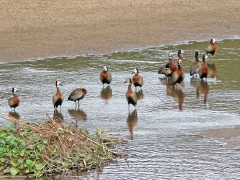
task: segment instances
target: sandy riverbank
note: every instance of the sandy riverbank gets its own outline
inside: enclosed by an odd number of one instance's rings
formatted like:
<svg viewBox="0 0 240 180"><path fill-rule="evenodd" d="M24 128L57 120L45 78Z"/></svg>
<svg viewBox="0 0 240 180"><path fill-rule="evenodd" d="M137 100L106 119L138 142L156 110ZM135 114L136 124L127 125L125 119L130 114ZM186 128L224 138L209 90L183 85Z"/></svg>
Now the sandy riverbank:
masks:
<svg viewBox="0 0 240 180"><path fill-rule="evenodd" d="M67 56L94 53L108 53L117 50L122 50L136 47L155 46L166 44L171 44L189 40L208 40L213 37L217 39L221 38L230 38L234 35L238 35L240 31L239 16L240 1L234 0L227 1L221 0L214 0L210 3L206 0L194 1L176 0L119 0L89 0L73 1L63 0L59 1L49 0L36 1L26 0L2 0L0 3L0 17L1 21L0 32L1 36L0 51L0 62L19 61L55 56Z"/></svg>
<svg viewBox="0 0 240 180"><path fill-rule="evenodd" d="M181 0L120 0L84 0L78 1L60 0L62 1L48 0L35 1L29 0L0 0L0 35L1 39L0 48L0 62L22 61L31 59L35 59L54 56L70 56L93 53L106 53L138 47L155 46L166 44L172 44L184 42L188 40L202 40L232 38L239 35L240 29L239 17L240 1L236 0L213 0L210 5L208 0L191 1ZM223 133L224 130L212 130L202 133L207 136L220 139L238 136L238 127L231 129L227 129L228 133ZM234 137L233 145L240 145L240 140Z"/></svg>

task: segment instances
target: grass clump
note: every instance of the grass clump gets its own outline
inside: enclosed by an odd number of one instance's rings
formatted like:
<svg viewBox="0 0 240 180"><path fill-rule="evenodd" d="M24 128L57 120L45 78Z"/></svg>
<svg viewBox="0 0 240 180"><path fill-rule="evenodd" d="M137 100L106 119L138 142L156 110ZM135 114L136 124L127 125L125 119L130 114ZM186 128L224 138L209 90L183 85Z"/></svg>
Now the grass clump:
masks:
<svg viewBox="0 0 240 180"><path fill-rule="evenodd" d="M21 123L17 128L13 124L11 125L0 129L0 172L9 176L24 175L29 175L29 177L39 178L45 175L49 175L62 174L66 173L70 170L77 170L84 171L101 167L111 162L116 158L125 156L125 155L113 149L119 143L124 143L120 139L111 137L105 134L102 134L98 127L96 131L96 135L89 135L88 131L84 130L78 130L62 122L56 121L51 119L40 124L37 124L33 126L27 123Z"/></svg>

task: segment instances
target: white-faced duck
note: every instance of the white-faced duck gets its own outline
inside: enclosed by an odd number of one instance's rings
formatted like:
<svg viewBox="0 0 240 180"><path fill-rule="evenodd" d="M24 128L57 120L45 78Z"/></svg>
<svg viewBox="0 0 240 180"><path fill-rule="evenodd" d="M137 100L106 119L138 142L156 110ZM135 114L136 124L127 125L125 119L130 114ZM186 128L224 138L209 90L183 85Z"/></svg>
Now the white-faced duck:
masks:
<svg viewBox="0 0 240 180"><path fill-rule="evenodd" d="M191 64L190 69L190 76L193 76L194 78L194 74L196 78L199 74L200 69L201 67L201 63L199 59L199 51L195 51L195 61Z"/></svg>
<svg viewBox="0 0 240 180"><path fill-rule="evenodd" d="M15 108L20 104L20 101L17 95L16 96L17 88L13 87L12 90L13 97L9 98L8 103L8 104L12 109L13 107L15 112Z"/></svg>
<svg viewBox="0 0 240 180"><path fill-rule="evenodd" d="M213 57L217 49L218 48L216 44L216 40L215 39L211 39L209 43L211 43L206 47L205 51L206 49L206 54L211 54L212 56L212 60L213 58Z"/></svg>
<svg viewBox="0 0 240 180"><path fill-rule="evenodd" d="M64 99L63 95L62 94L59 89L59 86L62 86L62 84L58 79L55 83L56 87L57 90L55 95L53 96L52 100L55 110L59 105L60 107L61 108L62 103Z"/></svg>
<svg viewBox="0 0 240 180"><path fill-rule="evenodd" d="M172 77L172 75L177 69L177 67L174 62L170 62L172 63L167 63L166 68L165 66L166 70L166 76L168 77Z"/></svg>
<svg viewBox="0 0 240 180"><path fill-rule="evenodd" d="M172 62L173 64L173 58L172 53L169 53L168 56L168 60L170 61L166 64L165 64L159 69L158 74L163 74L167 76L167 74L166 67L169 62L171 64Z"/></svg>
<svg viewBox="0 0 240 180"><path fill-rule="evenodd" d="M178 58L178 60L176 61L172 61L174 60L169 61L169 62L166 66L166 72L168 73L166 73L168 77L171 77L174 71L175 72L177 70L178 66L178 63L180 59L181 61L182 66L184 62L184 59L182 55L184 52L183 50L178 50L177 54Z"/></svg>
<svg viewBox="0 0 240 180"><path fill-rule="evenodd" d="M78 101L78 108L80 106L79 102L82 98L83 99L87 92L86 89L82 88L78 88L74 90L73 90L70 95L69 94L68 100L73 101L75 102L75 106L76 108L76 101Z"/></svg>
<svg viewBox="0 0 240 180"><path fill-rule="evenodd" d="M183 65L184 63L184 59L182 55L184 52L183 50L178 50L178 60L179 58L182 62ZM177 63L178 63L178 62L177 61Z"/></svg>
<svg viewBox="0 0 240 180"><path fill-rule="evenodd" d="M200 79L205 79L203 78L207 79L208 75L208 73L209 69L207 64L206 61L208 58L208 56L207 55L203 55L202 62L203 60L203 64L201 68L200 69L199 73Z"/></svg>
<svg viewBox="0 0 240 180"><path fill-rule="evenodd" d="M100 74L100 80L102 83L104 87L104 84L110 84L112 80L112 76L110 72L108 71L108 67L106 66L104 66L102 72Z"/></svg>
<svg viewBox="0 0 240 180"><path fill-rule="evenodd" d="M180 58L178 61L178 67L176 71L174 73L173 71L172 78L172 83L175 85L179 85L180 88L180 84L183 82L184 78L184 72L182 70L182 61Z"/></svg>
<svg viewBox="0 0 240 180"><path fill-rule="evenodd" d="M135 107L137 103L137 97L136 93L132 91L131 84L132 86L132 82L131 78L129 78L123 83L128 83L128 88L126 93L126 97L128 104L128 109L130 109L130 104L131 104Z"/></svg>
<svg viewBox="0 0 240 180"><path fill-rule="evenodd" d="M138 86L141 88L143 84L143 78L139 75L139 71L138 68L135 68L132 73L132 74L136 74L132 77L132 82L135 87L135 91L136 91Z"/></svg>

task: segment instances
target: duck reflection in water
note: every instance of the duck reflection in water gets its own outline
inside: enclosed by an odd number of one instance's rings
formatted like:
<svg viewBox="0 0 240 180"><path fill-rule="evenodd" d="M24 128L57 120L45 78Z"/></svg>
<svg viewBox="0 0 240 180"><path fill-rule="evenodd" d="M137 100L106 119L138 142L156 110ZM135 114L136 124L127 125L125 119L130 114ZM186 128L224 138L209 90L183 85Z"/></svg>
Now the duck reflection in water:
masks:
<svg viewBox="0 0 240 180"><path fill-rule="evenodd" d="M133 128L136 126L138 119L136 108L132 113L129 112L127 119L127 124L129 129L130 135L130 139L133 140Z"/></svg>
<svg viewBox="0 0 240 180"><path fill-rule="evenodd" d="M79 109L68 109L68 113L69 113L71 117L77 121L83 121L87 120L87 114L82 110L78 108Z"/></svg>
<svg viewBox="0 0 240 180"><path fill-rule="evenodd" d="M87 120L87 114L82 110L78 108L79 109L69 109L68 112L71 117L75 120L75 126L77 130L78 127L78 121L83 121Z"/></svg>
<svg viewBox="0 0 240 180"><path fill-rule="evenodd" d="M20 115L15 111L10 111L8 115L8 120L14 123L15 127L19 125L18 124L20 119Z"/></svg>
<svg viewBox="0 0 240 180"><path fill-rule="evenodd" d="M13 118L17 120L20 120L20 116L19 113L18 113L15 111L10 111L8 115L10 118Z"/></svg>
<svg viewBox="0 0 240 180"><path fill-rule="evenodd" d="M190 84L194 87L196 88L196 96L198 100L200 96L200 94L203 94L204 96L204 104L208 103L207 102L207 99L210 89L209 85L207 81L201 80L191 79Z"/></svg>
<svg viewBox="0 0 240 180"><path fill-rule="evenodd" d="M215 64L216 63L207 63L208 68L209 72L208 73L211 78L215 78L216 77L218 73L217 68Z"/></svg>
<svg viewBox="0 0 240 180"><path fill-rule="evenodd" d="M204 104L208 103L207 102L207 98L210 90L208 82L206 81L201 80L199 84L199 89L200 93L204 95Z"/></svg>
<svg viewBox="0 0 240 180"><path fill-rule="evenodd" d="M191 86L195 88L196 90L196 96L198 100L199 98L199 93L200 95L199 90L199 86L200 80L196 78L192 77L190 80L190 82Z"/></svg>
<svg viewBox="0 0 240 180"><path fill-rule="evenodd" d="M176 97L178 102L179 110L182 110L183 109L182 106L184 102L185 97L185 93L181 90L183 89L178 88L174 90L176 90Z"/></svg>
<svg viewBox="0 0 240 180"><path fill-rule="evenodd" d="M112 90L110 86L105 87L104 89L104 86L100 93L100 96L101 98L106 100L111 98L112 96Z"/></svg>
<svg viewBox="0 0 240 180"><path fill-rule="evenodd" d="M172 97L176 98L176 99L178 103L179 110L183 110L183 105L185 98L185 94L182 90L181 88L176 88L176 87L172 85L173 86L167 86L167 94L168 96L172 96Z"/></svg>
<svg viewBox="0 0 240 180"><path fill-rule="evenodd" d="M61 112L60 110L60 112L56 109L55 108L53 115L53 120L57 120L61 122L65 121L64 120L63 116Z"/></svg>
<svg viewBox="0 0 240 180"><path fill-rule="evenodd" d="M162 78L159 77L159 82L160 80L161 84L166 85L167 88L171 86L173 86L173 84L172 77ZM182 82L183 87L184 86L184 82Z"/></svg>
<svg viewBox="0 0 240 180"><path fill-rule="evenodd" d="M143 99L144 95L142 89L138 90L140 91L135 92L138 100Z"/></svg>

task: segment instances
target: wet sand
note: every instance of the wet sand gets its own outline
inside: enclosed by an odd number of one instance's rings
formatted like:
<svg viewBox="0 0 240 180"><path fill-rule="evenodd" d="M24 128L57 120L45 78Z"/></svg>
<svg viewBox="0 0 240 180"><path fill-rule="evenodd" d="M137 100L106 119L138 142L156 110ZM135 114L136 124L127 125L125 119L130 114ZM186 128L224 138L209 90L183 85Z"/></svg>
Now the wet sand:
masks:
<svg viewBox="0 0 240 180"><path fill-rule="evenodd" d="M228 147L240 147L240 126L236 126L232 128L213 129L207 130L200 133L201 136L212 138L220 142L225 144Z"/></svg>
<svg viewBox="0 0 240 180"><path fill-rule="evenodd" d="M60 1L50 0L35 1L29 0L2 0L0 3L0 36L1 40L0 47L0 62L23 61L31 59L35 59L59 56L72 56L84 54L90 54L107 53L134 48L142 48L150 46L157 46L167 44L181 43L187 41L209 40L210 38L221 39L239 37L240 28L239 15L240 1L236 0L225 1L223 0L214 0L210 2L207 0L191 1L181 0L152 0L148 1L144 0L105 0L101 1L97 0L90 0L72 1L64 0ZM214 130L203 132L204 135L219 139L226 139L230 137L237 137L240 135L239 127L231 129L224 130ZM240 145L240 140L234 138L234 145Z"/></svg>

